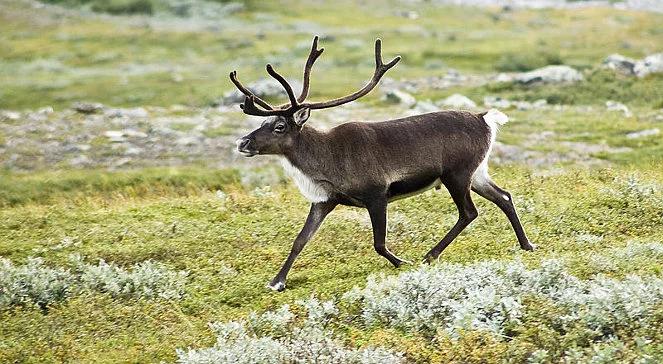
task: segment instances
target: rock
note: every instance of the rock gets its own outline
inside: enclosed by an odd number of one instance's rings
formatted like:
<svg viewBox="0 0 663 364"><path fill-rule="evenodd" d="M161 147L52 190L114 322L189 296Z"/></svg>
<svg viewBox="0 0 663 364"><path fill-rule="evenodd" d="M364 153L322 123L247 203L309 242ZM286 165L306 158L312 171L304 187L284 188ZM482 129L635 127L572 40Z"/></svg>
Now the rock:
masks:
<svg viewBox="0 0 663 364"><path fill-rule="evenodd" d="M491 108L503 109L507 109L511 107L512 106L510 101L497 96L488 96L484 97L484 106Z"/></svg>
<svg viewBox="0 0 663 364"><path fill-rule="evenodd" d="M125 166L132 162L132 159L128 157L124 157L117 160L112 164L112 168L117 168Z"/></svg>
<svg viewBox="0 0 663 364"><path fill-rule="evenodd" d="M626 105L623 104L615 101L609 100L605 103L608 111L619 111L623 112L626 117L630 117L633 115L632 114Z"/></svg>
<svg viewBox="0 0 663 364"><path fill-rule="evenodd" d="M109 140L110 141L114 143L118 143L126 141L126 139L123 131L119 131L112 130L104 132L104 136L106 136Z"/></svg>
<svg viewBox="0 0 663 364"><path fill-rule="evenodd" d="M457 93L448 97L441 101L441 105L450 107L455 108L474 108L477 106L475 102L463 95Z"/></svg>
<svg viewBox="0 0 663 364"><path fill-rule="evenodd" d="M634 69L636 61L632 59L619 54L612 54L605 58L602 64L604 68L610 69L626 75L635 75Z"/></svg>
<svg viewBox="0 0 663 364"><path fill-rule="evenodd" d="M501 73L497 75L495 79L496 82L513 82L514 78L512 75L505 73Z"/></svg>
<svg viewBox="0 0 663 364"><path fill-rule="evenodd" d="M271 79L262 79L246 85L247 88L260 98L273 98L280 97L287 98L286 92L278 81ZM230 105L242 103L246 97L238 90L234 90L223 95L222 105ZM289 84L292 86L293 90L301 90L302 86L301 82L298 81L288 80Z"/></svg>
<svg viewBox="0 0 663 364"><path fill-rule="evenodd" d="M0 112L0 120L16 120L20 119L21 115L21 113L19 112L6 110Z"/></svg>
<svg viewBox="0 0 663 364"><path fill-rule="evenodd" d="M391 89L386 91L384 97L383 95L383 100L391 103L404 105L409 108L414 106L417 102L415 98L411 95L403 91L400 91L395 89Z"/></svg>
<svg viewBox="0 0 663 364"><path fill-rule="evenodd" d="M651 136L657 135L660 133L660 129L656 128L652 128L654 129L647 129L635 132L632 132L625 135L629 139L636 139Z"/></svg>
<svg viewBox="0 0 663 364"><path fill-rule="evenodd" d="M533 102L523 101L513 101L512 104L519 110L524 110L541 109L546 107L547 105L547 100L543 99L539 99Z"/></svg>
<svg viewBox="0 0 663 364"><path fill-rule="evenodd" d="M104 109L104 105L100 103L81 102L77 102L72 105L72 109L80 113L87 114L92 114L97 113L103 110Z"/></svg>
<svg viewBox="0 0 663 364"><path fill-rule="evenodd" d="M550 65L527 72L518 74L514 78L515 82L523 84L546 83L571 83L583 80L584 78L580 72L571 67L563 65Z"/></svg>
<svg viewBox="0 0 663 364"><path fill-rule="evenodd" d="M413 108L407 110L406 114L409 115L417 115L422 114L439 111L439 108L434 104L428 101L418 101Z"/></svg>
<svg viewBox="0 0 663 364"><path fill-rule="evenodd" d="M131 129L124 129L122 132L124 136L136 138L144 138L148 136L146 133L137 130Z"/></svg>
<svg viewBox="0 0 663 364"><path fill-rule="evenodd" d="M636 62L633 70L636 76L641 78L653 73L659 73L663 72L663 52L661 53L654 54L646 57L642 60Z"/></svg>
<svg viewBox="0 0 663 364"><path fill-rule="evenodd" d="M54 111L54 109L50 106L46 106L48 107L42 107L35 112L44 115L48 115L53 113Z"/></svg>
<svg viewBox="0 0 663 364"><path fill-rule="evenodd" d="M126 149L124 153L126 155L135 156L141 154L143 151L143 149L138 147L130 147Z"/></svg>
<svg viewBox="0 0 663 364"><path fill-rule="evenodd" d="M132 108L126 109L119 108L109 109L104 112L104 116L111 118L127 117L130 118L147 118L149 115L145 109L141 107Z"/></svg>
<svg viewBox="0 0 663 364"><path fill-rule="evenodd" d="M175 141L177 145L185 146L189 146L198 144L200 142L199 138L192 136L185 136L179 138Z"/></svg>
<svg viewBox="0 0 663 364"><path fill-rule="evenodd" d="M69 164L73 167L80 168L89 166L93 163L92 162L88 156L84 155L80 155L76 157L75 157L70 160L69 159Z"/></svg>

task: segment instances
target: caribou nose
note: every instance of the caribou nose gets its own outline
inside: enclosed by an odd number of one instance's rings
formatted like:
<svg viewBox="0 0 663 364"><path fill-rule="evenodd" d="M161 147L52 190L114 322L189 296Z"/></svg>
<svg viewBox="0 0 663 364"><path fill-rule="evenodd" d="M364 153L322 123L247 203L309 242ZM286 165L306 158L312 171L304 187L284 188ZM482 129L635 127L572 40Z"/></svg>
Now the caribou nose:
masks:
<svg viewBox="0 0 663 364"><path fill-rule="evenodd" d="M247 138L240 138L235 141L235 142L237 146L238 150L240 150L240 151L246 148L250 142L251 141Z"/></svg>

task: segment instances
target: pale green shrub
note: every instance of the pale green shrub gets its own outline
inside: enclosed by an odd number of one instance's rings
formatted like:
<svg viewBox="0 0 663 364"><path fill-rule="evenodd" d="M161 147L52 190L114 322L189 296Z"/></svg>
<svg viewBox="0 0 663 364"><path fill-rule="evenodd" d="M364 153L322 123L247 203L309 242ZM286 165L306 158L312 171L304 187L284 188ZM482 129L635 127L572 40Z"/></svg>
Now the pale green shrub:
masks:
<svg viewBox="0 0 663 364"><path fill-rule="evenodd" d="M344 347L333 335L332 331L324 328L326 321L336 316L338 311L332 302L321 302L314 298L297 302L308 312L305 320L297 320L295 314L290 311L290 307L286 305L275 311L270 311L260 314L252 313L247 320L222 323L211 323L210 328L217 334L217 344L212 348L188 350L177 350L178 362L185 364L214 364L230 363L234 364L271 363L275 364L288 363L360 363L365 364L392 363L401 363L404 359L399 355L380 348L371 348L357 349Z"/></svg>

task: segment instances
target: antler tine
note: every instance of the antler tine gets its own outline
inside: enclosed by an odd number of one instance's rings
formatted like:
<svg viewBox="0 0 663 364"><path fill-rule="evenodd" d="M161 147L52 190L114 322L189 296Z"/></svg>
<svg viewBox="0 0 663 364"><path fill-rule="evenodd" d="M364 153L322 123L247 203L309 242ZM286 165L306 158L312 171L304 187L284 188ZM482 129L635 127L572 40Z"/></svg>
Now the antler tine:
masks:
<svg viewBox="0 0 663 364"><path fill-rule="evenodd" d="M385 65L383 62L381 52L381 38L377 38L375 44L375 48L376 70L375 74L379 73L380 77L399 62L401 58L400 56L397 56L391 61Z"/></svg>
<svg viewBox="0 0 663 364"><path fill-rule="evenodd" d="M249 96L246 96L243 104L240 104L240 108L242 109L245 114L257 116L264 116L287 115L290 110L263 110L256 107L255 103L257 100L254 94Z"/></svg>
<svg viewBox="0 0 663 364"><path fill-rule="evenodd" d="M304 69L303 84L301 93L297 100L299 103L304 102L308 95L310 82L310 78L311 70L313 65L317 59L323 52L325 48L317 49L319 37L316 35L313 40L312 46Z"/></svg>
<svg viewBox="0 0 663 364"><path fill-rule="evenodd" d="M290 108L296 108L298 105L298 103L291 86L285 79L285 78L278 73L274 70L271 64L267 64L266 67L267 72L281 84L285 90L287 94L290 101Z"/></svg>
<svg viewBox="0 0 663 364"><path fill-rule="evenodd" d="M328 108L341 105L355 100L369 93L377 85L384 74L402 59L399 55L385 65L382 60L381 49L381 40L378 38L375 43L375 52L376 68L372 78L363 88L350 95L343 97L323 102L313 103L306 103L299 105L302 107L307 107L311 109L319 109Z"/></svg>
<svg viewBox="0 0 663 364"><path fill-rule="evenodd" d="M255 102L264 108L268 110L272 110L275 108L254 94L247 88L242 85L237 78L237 71L232 71L229 76L231 80L236 87L241 92L248 98L253 97Z"/></svg>

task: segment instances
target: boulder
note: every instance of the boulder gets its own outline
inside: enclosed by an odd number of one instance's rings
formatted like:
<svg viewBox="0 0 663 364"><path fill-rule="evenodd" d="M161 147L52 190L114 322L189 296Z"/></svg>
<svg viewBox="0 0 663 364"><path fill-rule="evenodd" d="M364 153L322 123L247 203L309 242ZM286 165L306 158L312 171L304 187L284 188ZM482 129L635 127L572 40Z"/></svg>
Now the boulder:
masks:
<svg viewBox="0 0 663 364"><path fill-rule="evenodd" d="M609 111L618 111L623 112L626 117L628 117L632 116L632 114L626 105L623 104L615 101L609 100L607 101L606 102L606 109Z"/></svg>
<svg viewBox="0 0 663 364"><path fill-rule="evenodd" d="M110 130L105 132L104 131L104 136L108 138L110 142L116 143L120 143L125 141L126 139L123 131L114 130Z"/></svg>
<svg viewBox="0 0 663 364"><path fill-rule="evenodd" d="M433 112L439 111L439 108L434 104L428 101L418 101L411 109L407 110L406 114L409 115L418 115Z"/></svg>
<svg viewBox="0 0 663 364"><path fill-rule="evenodd" d="M523 84L548 83L571 83L583 80L584 78L580 72L571 67L563 65L550 65L527 72L518 74L514 78L515 82Z"/></svg>
<svg viewBox="0 0 663 364"><path fill-rule="evenodd" d="M0 120L17 120L21 118L21 113L16 111L4 110L5 111L0 111Z"/></svg>
<svg viewBox="0 0 663 364"><path fill-rule="evenodd" d="M651 55L650 55L641 60L636 62L633 71L637 77L641 78L653 73L663 73L663 52Z"/></svg>
<svg viewBox="0 0 663 364"><path fill-rule="evenodd" d="M475 102L463 95L457 93L448 97L441 101L441 105L454 108L474 108L477 106Z"/></svg>
<svg viewBox="0 0 663 364"><path fill-rule="evenodd" d="M140 107L130 108L126 109L120 108L109 109L104 112L105 117L116 118L122 117L135 118L148 118L148 112L144 108Z"/></svg>
<svg viewBox="0 0 663 364"><path fill-rule="evenodd" d="M104 109L104 105L100 103L84 102L76 102L72 105L72 109L80 113L87 114L92 114L97 113L103 110Z"/></svg>
<svg viewBox="0 0 663 364"><path fill-rule="evenodd" d="M613 70L626 75L634 75L634 69L636 61L632 59L619 54L612 54L605 58L602 64L603 67Z"/></svg>
<svg viewBox="0 0 663 364"><path fill-rule="evenodd" d="M487 96L485 97L484 98L484 106L491 108L503 109L507 109L511 107L512 105L510 101L502 98L498 96Z"/></svg>
<svg viewBox="0 0 663 364"><path fill-rule="evenodd" d="M417 102L415 98L411 95L403 91L401 91L394 89L386 90L383 100L391 103L403 105L409 108L414 106Z"/></svg>
<svg viewBox="0 0 663 364"><path fill-rule="evenodd" d="M654 129L647 129L635 132L632 132L625 135L629 139L635 139L652 136L657 135L660 133L660 129L656 128L652 128Z"/></svg>

